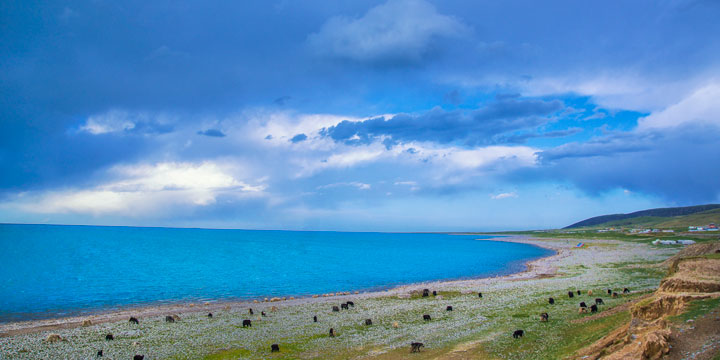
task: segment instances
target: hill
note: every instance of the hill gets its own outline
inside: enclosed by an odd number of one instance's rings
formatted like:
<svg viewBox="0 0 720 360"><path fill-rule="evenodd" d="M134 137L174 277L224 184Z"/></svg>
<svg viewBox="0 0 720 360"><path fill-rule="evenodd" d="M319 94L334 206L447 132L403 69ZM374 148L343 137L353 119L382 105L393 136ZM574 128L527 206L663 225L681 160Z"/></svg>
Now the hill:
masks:
<svg viewBox="0 0 720 360"><path fill-rule="evenodd" d="M720 204L708 204L695 206L649 209L626 214L613 214L594 217L569 225L565 229L588 227L617 227L642 226L665 227L684 227L692 225L705 225L712 222L716 223L720 222Z"/></svg>

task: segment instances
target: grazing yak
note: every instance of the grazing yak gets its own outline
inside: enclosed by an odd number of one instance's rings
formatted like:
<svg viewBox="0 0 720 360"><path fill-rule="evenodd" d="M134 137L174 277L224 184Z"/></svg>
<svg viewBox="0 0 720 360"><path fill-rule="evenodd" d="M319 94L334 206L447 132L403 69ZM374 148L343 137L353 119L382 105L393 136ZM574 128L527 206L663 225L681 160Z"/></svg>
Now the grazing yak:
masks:
<svg viewBox="0 0 720 360"><path fill-rule="evenodd" d="M478 297L481 298L483 297L481 292L478 292Z"/></svg>
<svg viewBox="0 0 720 360"><path fill-rule="evenodd" d="M112 334L108 334L105 336L105 340L108 341L114 340L114 336Z"/></svg>
<svg viewBox="0 0 720 360"><path fill-rule="evenodd" d="M252 308L249 308L249 314L251 315L255 314L254 313Z"/></svg>
<svg viewBox="0 0 720 360"><path fill-rule="evenodd" d="M542 322L547 322L549 319L549 314L546 312L542 313L541 312L540 317Z"/></svg>
<svg viewBox="0 0 720 360"><path fill-rule="evenodd" d="M587 308L587 306L585 302L580 302L580 307L583 308Z"/></svg>
<svg viewBox="0 0 720 360"><path fill-rule="evenodd" d="M335 337L335 333L333 328L330 328L329 331L329 336L331 337Z"/></svg>
<svg viewBox="0 0 720 360"><path fill-rule="evenodd" d="M434 291L432 292L433 296L437 296L437 291Z"/></svg>
<svg viewBox="0 0 720 360"><path fill-rule="evenodd" d="M133 358L133 360L144 360L144 355L135 355Z"/></svg>
<svg viewBox="0 0 720 360"><path fill-rule="evenodd" d="M103 355L103 350L98 350L96 357L102 357Z"/></svg>
<svg viewBox="0 0 720 360"><path fill-rule="evenodd" d="M592 290L588 290L588 296L592 296L593 294Z"/></svg>
<svg viewBox="0 0 720 360"><path fill-rule="evenodd" d="M581 291L579 290L577 290L577 295L580 296L581 295Z"/></svg>
<svg viewBox="0 0 720 360"><path fill-rule="evenodd" d="M248 327L252 327L252 325L251 320L247 319L245 319L244 321L243 319L242 326L243 328Z"/></svg>
<svg viewBox="0 0 720 360"><path fill-rule="evenodd" d="M618 298L618 294L615 292L612 293L612 298Z"/></svg>
<svg viewBox="0 0 720 360"><path fill-rule="evenodd" d="M425 344L418 342L412 342L411 345L411 353L420 352L420 348L425 346L423 345Z"/></svg>
<svg viewBox="0 0 720 360"><path fill-rule="evenodd" d="M513 338L518 339L516 338L520 338L524 336L524 331L522 330L515 330L513 334Z"/></svg>
<svg viewBox="0 0 720 360"><path fill-rule="evenodd" d="M172 323L176 322L175 321L175 318L173 316L169 316L169 315L165 317L165 322Z"/></svg>
<svg viewBox="0 0 720 360"><path fill-rule="evenodd" d="M372 320L370 319L366 319L365 321L365 325L369 326L372 325Z"/></svg>
<svg viewBox="0 0 720 360"><path fill-rule="evenodd" d="M591 313L596 313L598 310L598 306L594 304L595 305L593 305L590 307L591 311Z"/></svg>
<svg viewBox="0 0 720 360"><path fill-rule="evenodd" d="M610 295L612 294L612 290L608 288L607 290L607 294Z"/></svg>
<svg viewBox="0 0 720 360"><path fill-rule="evenodd" d="M568 294L569 298L573 298L574 297L574 293L571 291L569 291Z"/></svg>
<svg viewBox="0 0 720 360"><path fill-rule="evenodd" d="M422 296L423 297L428 297L429 295L429 289L423 289Z"/></svg>
<svg viewBox="0 0 720 360"><path fill-rule="evenodd" d="M209 318L213 318L213 314L212 313L208 313L207 317Z"/></svg>
<svg viewBox="0 0 720 360"><path fill-rule="evenodd" d="M332 306L332 311L335 312L339 312L340 310L341 309L337 306Z"/></svg>
<svg viewBox="0 0 720 360"><path fill-rule="evenodd" d="M551 305L555 304L555 302L554 298L550 297L548 301L550 305L551 303Z"/></svg>
<svg viewBox="0 0 720 360"><path fill-rule="evenodd" d="M626 294L630 293L630 290L628 288L624 288L623 293Z"/></svg>
<svg viewBox="0 0 720 360"><path fill-rule="evenodd" d="M261 316L266 317L267 316L265 312L263 311L261 311Z"/></svg>
<svg viewBox="0 0 720 360"><path fill-rule="evenodd" d="M429 321L431 320L431 316L427 314L423 315L423 320L425 321Z"/></svg>
<svg viewBox="0 0 720 360"><path fill-rule="evenodd" d="M139 320L138 319L134 317L130 317L129 322L129 323L138 324L139 324Z"/></svg>
<svg viewBox="0 0 720 360"><path fill-rule="evenodd" d="M313 316L313 322L317 323L317 316Z"/></svg>
<svg viewBox="0 0 720 360"><path fill-rule="evenodd" d="M451 306L447 306L446 309L446 311L453 311L453 307Z"/></svg>
<svg viewBox="0 0 720 360"><path fill-rule="evenodd" d="M347 301L347 303L348 305L353 307L355 306L354 302L350 301Z"/></svg>
<svg viewBox="0 0 720 360"><path fill-rule="evenodd" d="M595 301L596 304L599 305L604 305L603 299L601 298L596 298Z"/></svg>
<svg viewBox="0 0 720 360"><path fill-rule="evenodd" d="M349 308L349 307L347 303L343 303L342 305L341 303L341 309L348 310Z"/></svg>
<svg viewBox="0 0 720 360"><path fill-rule="evenodd" d="M272 344L271 347L271 352L279 352L280 350L279 345L277 344Z"/></svg>

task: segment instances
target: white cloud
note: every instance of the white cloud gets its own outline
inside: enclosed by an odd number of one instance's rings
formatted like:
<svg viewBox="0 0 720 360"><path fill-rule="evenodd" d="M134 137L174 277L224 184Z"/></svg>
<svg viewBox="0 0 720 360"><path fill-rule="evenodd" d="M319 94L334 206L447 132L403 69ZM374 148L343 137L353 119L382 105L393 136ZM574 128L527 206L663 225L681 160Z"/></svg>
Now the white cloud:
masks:
<svg viewBox="0 0 720 360"><path fill-rule="evenodd" d="M96 135L111 133L131 132L148 134L153 133L164 133L172 130L173 117L166 113L131 112L123 110L114 109L103 113L91 115L86 119L85 123L78 128L78 131L85 132Z"/></svg>
<svg viewBox="0 0 720 360"><path fill-rule="evenodd" d="M687 124L711 124L720 125L720 83L711 83L694 91L680 101L660 111L638 120L638 130L669 128Z"/></svg>
<svg viewBox="0 0 720 360"><path fill-rule="evenodd" d="M316 137L319 130L336 124L344 120L353 121L360 121L364 118L330 114L297 114L291 111L271 112L256 110L244 114L240 117L247 117L247 121L241 125L228 130L228 136L234 138L240 138L254 141L261 145L285 148L297 148L317 150L327 150L334 146L331 139ZM297 144L291 144L290 139L299 134L306 134L309 139ZM266 138L269 134L271 138Z"/></svg>
<svg viewBox="0 0 720 360"><path fill-rule="evenodd" d="M422 0L391 0L371 9L363 16L355 19L340 16L330 18L317 33L309 35L308 43L320 53L358 61L417 61L429 51L435 38L456 36L468 31L467 27L455 18L439 14L432 5Z"/></svg>
<svg viewBox="0 0 720 360"><path fill-rule="evenodd" d="M496 200L511 198L518 198L518 194L515 192L505 192L507 193L492 194L491 193L490 198Z"/></svg>
<svg viewBox="0 0 720 360"><path fill-rule="evenodd" d="M398 181L393 183L395 184L393 185L400 186L408 186L410 190L411 191L415 191L420 190L420 187L419 187L417 182L415 181Z"/></svg>
<svg viewBox="0 0 720 360"><path fill-rule="evenodd" d="M185 207L207 206L215 203L218 196L223 195L238 197L261 196L266 187L264 184L251 185L239 180L231 174L233 169L229 166L222 166L213 162L193 163L174 163L170 162L151 165L118 166L111 169L108 173L115 179L92 188L84 189L57 190L38 193L24 193L9 204L4 205L16 206L22 210L33 213L76 213L98 215L151 216L156 212L163 212L163 217L168 212L173 212L178 206Z"/></svg>
<svg viewBox="0 0 720 360"><path fill-rule="evenodd" d="M385 148L379 144L374 144L364 147L350 147L339 145L335 145L329 156L325 156L325 152L321 153L309 153L298 156L291 160L300 170L296 173L296 177L304 177L309 176L326 169L336 168L350 168L360 164L369 163L391 156Z"/></svg>
<svg viewBox="0 0 720 360"><path fill-rule="evenodd" d="M135 126L135 121L130 119L130 115L128 112L117 110L112 110L105 113L91 116L86 120L85 124L80 127L80 130L96 135L114 132L132 130Z"/></svg>
<svg viewBox="0 0 720 360"><path fill-rule="evenodd" d="M369 184L364 183L360 182L341 182L339 183L335 183L319 186L318 185L317 189L325 189L339 187L347 186L350 187L355 187L360 190L367 190L371 189L371 185Z"/></svg>

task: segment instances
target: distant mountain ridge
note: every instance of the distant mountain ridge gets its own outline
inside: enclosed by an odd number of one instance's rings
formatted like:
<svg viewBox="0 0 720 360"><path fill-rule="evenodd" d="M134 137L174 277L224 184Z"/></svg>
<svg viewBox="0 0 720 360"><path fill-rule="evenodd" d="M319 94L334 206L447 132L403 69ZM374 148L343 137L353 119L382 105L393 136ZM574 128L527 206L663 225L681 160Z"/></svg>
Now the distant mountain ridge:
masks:
<svg viewBox="0 0 720 360"><path fill-rule="evenodd" d="M701 205L682 207L659 208L639 211L625 214L617 214L605 215L589 218L565 227L565 229L596 226L611 222L623 220L643 217L664 218L668 218L680 216L685 216L707 211L715 210L720 208L720 204L707 204L705 205Z"/></svg>

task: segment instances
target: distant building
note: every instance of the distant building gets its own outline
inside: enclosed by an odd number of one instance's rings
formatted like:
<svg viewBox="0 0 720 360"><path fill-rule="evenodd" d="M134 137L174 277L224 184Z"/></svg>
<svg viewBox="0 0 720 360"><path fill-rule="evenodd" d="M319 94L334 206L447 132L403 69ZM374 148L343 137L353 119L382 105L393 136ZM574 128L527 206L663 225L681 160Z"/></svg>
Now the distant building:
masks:
<svg viewBox="0 0 720 360"><path fill-rule="evenodd" d="M652 244L657 245L661 244L664 245L679 245L677 244L684 245L690 245L695 243L695 241L691 240L663 240L657 239L652 242Z"/></svg>

